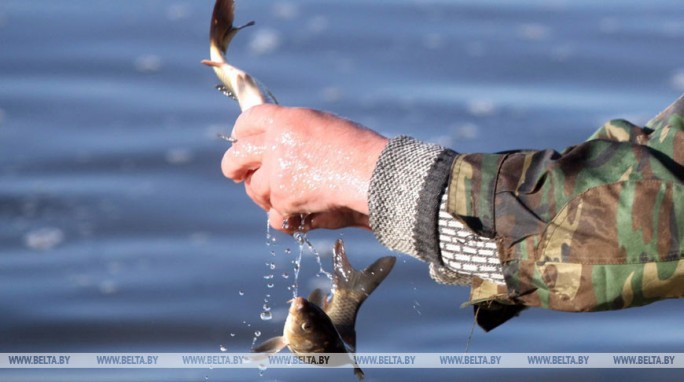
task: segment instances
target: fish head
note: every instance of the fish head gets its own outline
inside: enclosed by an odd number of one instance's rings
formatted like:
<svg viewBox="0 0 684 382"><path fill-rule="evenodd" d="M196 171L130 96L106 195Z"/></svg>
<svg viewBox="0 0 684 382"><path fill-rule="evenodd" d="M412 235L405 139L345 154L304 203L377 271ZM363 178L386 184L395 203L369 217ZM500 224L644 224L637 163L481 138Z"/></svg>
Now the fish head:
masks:
<svg viewBox="0 0 684 382"><path fill-rule="evenodd" d="M313 303L302 297L295 297L291 302L288 316L286 320L284 331L284 335L287 340L288 346L293 353L332 353L345 352L346 350L342 341L337 331L330 318L323 310Z"/></svg>

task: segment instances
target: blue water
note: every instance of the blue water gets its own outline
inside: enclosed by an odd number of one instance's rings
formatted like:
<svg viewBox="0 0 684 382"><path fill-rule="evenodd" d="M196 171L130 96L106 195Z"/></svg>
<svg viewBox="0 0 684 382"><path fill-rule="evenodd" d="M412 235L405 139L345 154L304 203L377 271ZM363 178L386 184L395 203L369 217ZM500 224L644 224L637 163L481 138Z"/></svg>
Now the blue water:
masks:
<svg viewBox="0 0 684 382"><path fill-rule="evenodd" d="M40 1L3 0L0 8L0 352L218 352L221 344L233 352L248 351L257 329L265 339L281 331L297 247L293 239L281 236L267 246L265 214L249 201L240 187L222 177L218 163L228 144L215 138L217 132L227 133L238 114L237 106L211 88L217 82L212 71L198 63L208 55L207 33L213 1L107 0ZM560 149L584 140L605 120L619 116L642 124L684 91L684 7L680 0L644 1L475 1L245 1L238 1L237 21L257 20L257 25L237 37L229 52L232 60L267 83L283 104L322 108L356 120L387 135L407 134L465 152L548 147ZM533 309L488 334L475 330L470 352L684 352L683 302L667 301L638 309L594 314L570 314ZM467 297L467 288L439 286L429 279L424 264L403 255L391 276L362 309L357 326L360 352L462 352L472 325L472 310L458 308ZM2 381L190 381L353 380L350 370L268 370L261 378L255 370L0 370ZM368 380L443 380L503 377L513 380L677 379L682 371L645 370L368 370ZM309 235L329 270L331 243L343 237L353 263L359 268L388 253L367 231L319 231ZM299 287L303 294L325 282L312 255L305 253ZM273 320L263 321L259 318L265 298L273 309Z"/></svg>

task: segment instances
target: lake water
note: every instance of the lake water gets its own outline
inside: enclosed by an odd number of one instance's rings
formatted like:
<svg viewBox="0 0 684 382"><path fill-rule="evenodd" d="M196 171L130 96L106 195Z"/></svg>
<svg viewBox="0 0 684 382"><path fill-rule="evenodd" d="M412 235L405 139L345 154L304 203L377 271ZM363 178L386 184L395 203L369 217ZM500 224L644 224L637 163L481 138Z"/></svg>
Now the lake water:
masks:
<svg viewBox="0 0 684 382"><path fill-rule="evenodd" d="M0 8L0 352L218 352L222 344L231 352L247 352L257 330L264 339L280 333L293 279L291 262L299 250L292 237L278 236L274 243L267 242L265 214L249 201L242 188L223 178L218 165L227 143L216 139L217 132L228 133L238 113L237 105L213 90L214 72L198 63L208 56L208 27L213 0L42 1L2 0ZM605 120L619 116L642 124L684 91L684 6L680 0L645 1L533 0L269 1L238 1L237 22L256 20L257 25L237 36L229 54L235 63L266 82L282 104L322 108L353 119L390 136L405 134L467 152L549 147L560 149L584 140ZM666 300L643 308L595 314L570 314L533 309L488 334L475 329L470 352L684 352L683 302ZM402 254L393 273L362 308L357 326L360 352L463 352L473 321L471 310L458 308L467 298L467 288L439 286L429 279L425 265ZM256 370L35 370L0 370L2 381L191 381L354 380L349 370L269 370L261 377ZM411 370L367 369L368 381L445 380L502 377L513 380L679 379L681 370ZM354 265L362 267L388 252L365 230L319 231L309 235L329 271L331 243L342 236ZM325 283L312 254L305 252L298 287L303 294ZM273 320L260 320L265 298L273 313Z"/></svg>

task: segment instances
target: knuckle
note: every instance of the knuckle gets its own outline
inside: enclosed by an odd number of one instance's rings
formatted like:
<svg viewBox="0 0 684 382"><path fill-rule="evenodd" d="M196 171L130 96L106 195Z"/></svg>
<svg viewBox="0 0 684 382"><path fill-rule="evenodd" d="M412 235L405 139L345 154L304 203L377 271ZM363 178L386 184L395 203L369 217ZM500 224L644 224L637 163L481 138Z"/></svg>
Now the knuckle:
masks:
<svg viewBox="0 0 684 382"><path fill-rule="evenodd" d="M226 178L229 178L235 180L235 172L232 165L232 154L231 150L227 150L224 154L221 163L221 170L223 174Z"/></svg>

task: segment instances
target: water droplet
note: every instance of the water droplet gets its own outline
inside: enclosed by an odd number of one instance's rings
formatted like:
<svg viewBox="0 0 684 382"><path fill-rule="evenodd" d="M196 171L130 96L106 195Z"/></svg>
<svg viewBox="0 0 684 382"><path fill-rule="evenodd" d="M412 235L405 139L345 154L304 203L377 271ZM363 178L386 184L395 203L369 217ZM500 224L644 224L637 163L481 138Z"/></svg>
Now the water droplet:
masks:
<svg viewBox="0 0 684 382"><path fill-rule="evenodd" d="M283 230L287 230L289 227L289 219L285 218L282 223L282 228Z"/></svg>
<svg viewBox="0 0 684 382"><path fill-rule="evenodd" d="M276 268L276 264L272 262L269 265L269 269L274 270Z"/></svg>
<svg viewBox="0 0 684 382"><path fill-rule="evenodd" d="M257 330L257 331L254 332L255 337L259 337L261 336L261 332Z"/></svg>
<svg viewBox="0 0 684 382"><path fill-rule="evenodd" d="M272 283L268 283L267 286L267 288L273 288L274 286L274 284Z"/></svg>
<svg viewBox="0 0 684 382"><path fill-rule="evenodd" d="M413 308L419 316L422 315L422 311L421 313L420 308L421 304L417 301L419 300L414 300L412 307L414 307Z"/></svg>
<svg viewBox="0 0 684 382"><path fill-rule="evenodd" d="M275 256L276 255L275 251L272 251L270 252L271 256Z"/></svg>
<svg viewBox="0 0 684 382"><path fill-rule="evenodd" d="M291 255L291 250L290 248L286 248L284 251L284 253L289 255L290 253Z"/></svg>
<svg viewBox="0 0 684 382"><path fill-rule="evenodd" d="M227 347L223 346L225 345L220 345L219 349L220 349L221 352L226 352L228 350Z"/></svg>
<svg viewBox="0 0 684 382"><path fill-rule="evenodd" d="M298 231L293 234L293 236L294 238L299 245L303 245L305 242L305 234L302 232Z"/></svg>
<svg viewBox="0 0 684 382"><path fill-rule="evenodd" d="M260 315L261 320L267 321L272 319L272 313L269 311L264 311L266 312L262 312Z"/></svg>
<svg viewBox="0 0 684 382"><path fill-rule="evenodd" d="M285 279L289 278L289 274L287 272L283 272L281 276Z"/></svg>
<svg viewBox="0 0 684 382"><path fill-rule="evenodd" d="M273 274L267 274L269 275L264 275L263 278L267 280L272 279L273 279L274 275L273 277Z"/></svg>
<svg viewBox="0 0 684 382"><path fill-rule="evenodd" d="M242 296L246 293L242 290L239 290L238 293L241 297Z"/></svg>
<svg viewBox="0 0 684 382"><path fill-rule="evenodd" d="M268 312L269 310L270 312L271 308L268 304L264 304L263 307L264 311Z"/></svg>
<svg viewBox="0 0 684 382"><path fill-rule="evenodd" d="M230 333L231 338L232 337L235 337L235 333Z"/></svg>

